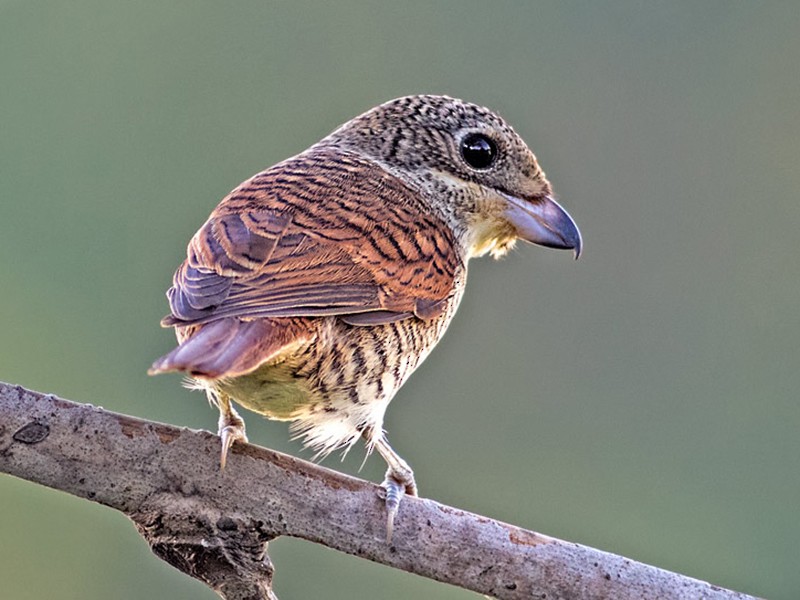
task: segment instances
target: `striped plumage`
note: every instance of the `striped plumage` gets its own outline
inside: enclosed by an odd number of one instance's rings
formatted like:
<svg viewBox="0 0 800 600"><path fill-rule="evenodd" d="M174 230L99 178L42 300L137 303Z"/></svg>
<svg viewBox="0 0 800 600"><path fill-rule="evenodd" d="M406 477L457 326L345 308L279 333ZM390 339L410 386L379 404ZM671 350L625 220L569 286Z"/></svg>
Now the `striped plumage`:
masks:
<svg viewBox="0 0 800 600"><path fill-rule="evenodd" d="M388 446L382 428L384 412L395 393L440 339L457 309L465 284L468 258L489 252L499 257L519 238L547 246L580 249L580 235L570 218L552 199L550 185L527 146L502 119L487 109L442 96L411 96L386 103L348 122L311 148L250 178L225 197L190 242L186 259L176 272L169 294L171 313L162 324L175 327L180 345L153 365L151 372L182 371L193 377L219 407L223 466L228 449L235 439L245 440L243 423L231 405L231 401L273 419L291 420L296 433L321 456L352 444L362 436L389 464L386 482L390 524L402 492L417 492L410 467Z"/></svg>
<svg viewBox="0 0 800 600"><path fill-rule="evenodd" d="M352 326L335 317L305 319L308 342L301 348L293 350L291 357L277 366L267 365L250 374L245 385L238 379L219 384L219 389L234 398L244 407L274 419L293 420L292 429L319 456L352 444L363 434L371 442L375 435L382 435L383 414L391 398L439 340L456 309L461 294L457 293L448 304L441 316L428 321L416 322L409 319L373 326ZM292 380L291 390L301 395L289 399L283 390L276 390L267 398L259 393L239 393L243 388L281 380L281 375Z"/></svg>

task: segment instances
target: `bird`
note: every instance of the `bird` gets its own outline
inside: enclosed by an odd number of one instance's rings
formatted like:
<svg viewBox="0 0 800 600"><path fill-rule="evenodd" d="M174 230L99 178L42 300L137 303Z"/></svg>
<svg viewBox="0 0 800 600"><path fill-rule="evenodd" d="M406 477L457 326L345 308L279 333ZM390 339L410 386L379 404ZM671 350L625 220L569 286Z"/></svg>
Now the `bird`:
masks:
<svg viewBox="0 0 800 600"><path fill-rule="evenodd" d="M250 177L225 196L189 242L186 259L179 265L167 294L171 311L160 324L175 329L178 346L154 362L148 373L182 372L219 409L220 465L224 469L231 445L247 441L244 422L233 403L273 420L291 421L290 429L318 459L363 440L368 454L376 450L388 465L383 484L387 538L390 542L401 498L419 493L412 468L389 444L383 426L385 411L396 393L444 335L463 297L469 259L489 254L499 259L519 240L547 247L572 250L578 258L583 243L576 223L554 198L552 187L533 152L505 120L488 108L443 95L411 95L388 101L348 121L311 147Z"/></svg>

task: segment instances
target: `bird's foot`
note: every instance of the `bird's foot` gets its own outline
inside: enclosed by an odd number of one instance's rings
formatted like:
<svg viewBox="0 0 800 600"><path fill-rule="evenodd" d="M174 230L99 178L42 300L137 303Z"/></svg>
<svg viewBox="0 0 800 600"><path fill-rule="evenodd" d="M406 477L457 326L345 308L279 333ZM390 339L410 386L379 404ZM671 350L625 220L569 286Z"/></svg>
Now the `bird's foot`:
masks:
<svg viewBox="0 0 800 600"><path fill-rule="evenodd" d="M410 468L405 469L399 472L390 467L382 484L385 491L385 504L387 512L386 533L386 541L390 544L392 540L395 518L399 510L399 506L402 499L405 495L416 496L418 491L414 478L413 473Z"/></svg>
<svg viewBox="0 0 800 600"><path fill-rule="evenodd" d="M387 543L391 543L392 539L395 519L398 513L400 503L404 495L417 496L418 492L413 471L406 461L392 449L383 433L376 437L372 437L372 430L363 433L370 445L379 453L388 465L388 469L382 486L385 491L385 504L387 512L386 533Z"/></svg>
<svg viewBox="0 0 800 600"><path fill-rule="evenodd" d="M221 413L219 424L218 434L221 439L220 469L223 470L226 465L227 456L228 452L235 441L247 443L248 439L246 435L244 422L231 407L228 413Z"/></svg>

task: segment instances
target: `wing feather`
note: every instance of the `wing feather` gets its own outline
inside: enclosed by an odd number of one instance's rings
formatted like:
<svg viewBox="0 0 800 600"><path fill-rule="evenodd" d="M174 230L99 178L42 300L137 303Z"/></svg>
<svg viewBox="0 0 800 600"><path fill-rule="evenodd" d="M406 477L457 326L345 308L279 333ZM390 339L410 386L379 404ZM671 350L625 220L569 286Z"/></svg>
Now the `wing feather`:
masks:
<svg viewBox="0 0 800 600"><path fill-rule="evenodd" d="M187 257L176 272L168 296L172 312L162 323L166 326L201 324L225 318L294 317L375 313L369 318L351 318L352 323L373 324L415 316L427 320L440 314L454 289L454 281L464 267L452 231L426 208L415 191L381 167L355 155L318 149L276 165L248 180L228 195L190 242Z"/></svg>

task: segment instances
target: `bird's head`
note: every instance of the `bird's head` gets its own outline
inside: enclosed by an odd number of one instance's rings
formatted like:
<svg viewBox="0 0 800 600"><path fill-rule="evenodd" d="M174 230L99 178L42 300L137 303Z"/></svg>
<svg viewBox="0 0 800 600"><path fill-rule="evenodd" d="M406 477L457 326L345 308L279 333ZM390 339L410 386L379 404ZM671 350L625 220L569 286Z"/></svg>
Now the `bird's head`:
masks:
<svg viewBox="0 0 800 600"><path fill-rule="evenodd" d="M431 209L451 225L464 245L469 256L488 254L502 256L518 239L548 247L572 249L577 257L581 250L581 236L572 218L554 199L551 186L533 153L517 133L499 116L487 108L444 96L419 95L399 98L381 105L346 123L322 142L335 144L366 154L393 172L418 185L426 197Z"/></svg>

